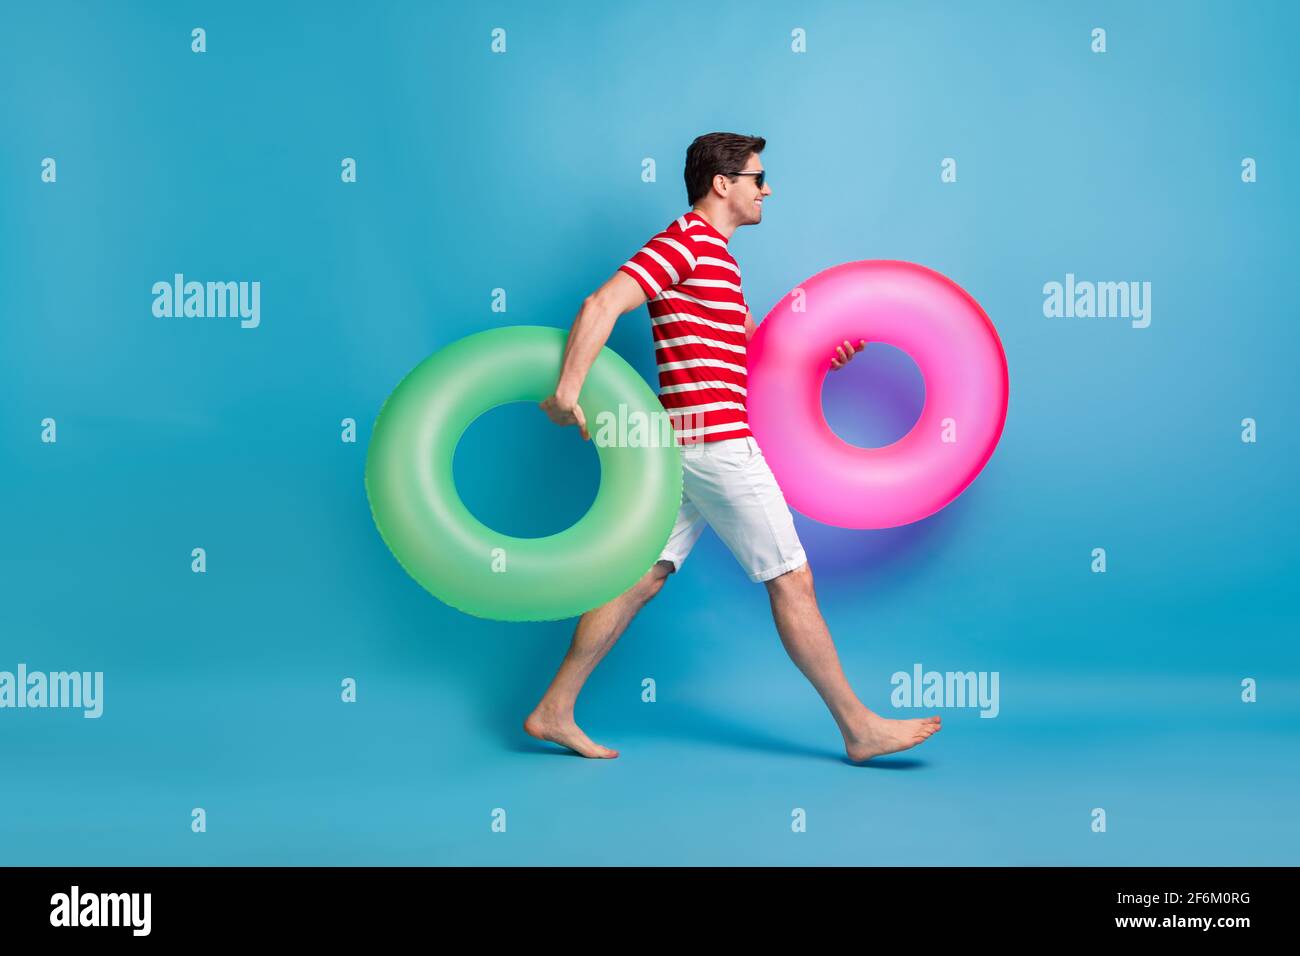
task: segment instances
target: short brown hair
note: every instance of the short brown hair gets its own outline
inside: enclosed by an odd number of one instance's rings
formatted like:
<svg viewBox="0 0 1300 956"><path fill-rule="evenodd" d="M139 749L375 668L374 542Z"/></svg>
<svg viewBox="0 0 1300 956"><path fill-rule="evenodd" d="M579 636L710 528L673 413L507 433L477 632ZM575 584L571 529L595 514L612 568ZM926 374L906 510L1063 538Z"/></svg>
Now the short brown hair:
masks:
<svg viewBox="0 0 1300 956"><path fill-rule="evenodd" d="M733 174L743 169L751 154L761 153L765 146L765 138L725 132L715 132L698 136L688 148L685 161L684 178L688 196L688 203L692 205L710 192L714 176L720 173L727 174L734 182L736 178Z"/></svg>

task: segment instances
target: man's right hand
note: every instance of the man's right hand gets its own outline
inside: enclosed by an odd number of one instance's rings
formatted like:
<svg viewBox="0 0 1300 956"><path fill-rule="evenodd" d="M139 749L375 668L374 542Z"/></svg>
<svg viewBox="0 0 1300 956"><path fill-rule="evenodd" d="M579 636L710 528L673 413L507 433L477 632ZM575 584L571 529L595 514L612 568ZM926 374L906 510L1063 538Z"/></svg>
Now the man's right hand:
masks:
<svg viewBox="0 0 1300 956"><path fill-rule="evenodd" d="M585 416L581 408L576 402L566 403L554 394L539 403L539 407L547 414L551 421L560 426L577 425L584 441L590 439Z"/></svg>

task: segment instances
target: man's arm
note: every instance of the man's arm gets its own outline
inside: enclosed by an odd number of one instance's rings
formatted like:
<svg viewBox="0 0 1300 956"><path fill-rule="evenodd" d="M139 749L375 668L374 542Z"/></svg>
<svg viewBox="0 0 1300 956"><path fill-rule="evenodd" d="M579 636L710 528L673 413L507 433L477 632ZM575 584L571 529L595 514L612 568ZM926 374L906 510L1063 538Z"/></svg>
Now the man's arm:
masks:
<svg viewBox="0 0 1300 956"><path fill-rule="evenodd" d="M747 310L745 322L745 330L747 342L751 339L756 329L756 325L752 319L752 315L747 306Z"/></svg>
<svg viewBox="0 0 1300 956"><path fill-rule="evenodd" d="M561 425L577 424L584 440L591 438L584 415L578 403L578 396L587 375L608 338L618 317L647 302L647 296L636 280L619 270L598 289L586 298L572 326L567 340L560 373L554 393L539 404L554 423Z"/></svg>

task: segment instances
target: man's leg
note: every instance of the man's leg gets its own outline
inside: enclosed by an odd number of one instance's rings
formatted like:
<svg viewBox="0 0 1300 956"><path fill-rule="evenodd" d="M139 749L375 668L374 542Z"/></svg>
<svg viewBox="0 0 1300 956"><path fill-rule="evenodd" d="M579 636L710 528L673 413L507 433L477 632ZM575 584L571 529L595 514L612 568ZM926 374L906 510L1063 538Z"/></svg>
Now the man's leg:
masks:
<svg viewBox="0 0 1300 956"><path fill-rule="evenodd" d="M773 615L780 637L790 657L814 686L831 711L842 733L849 758L855 762L908 749L922 742L941 728L940 716L902 720L883 718L871 711L858 700L843 673L833 641L817 604L810 567L806 564L766 581Z"/></svg>
<svg viewBox="0 0 1300 956"><path fill-rule="evenodd" d="M543 698L525 722L524 728L531 736L563 745L586 757L605 758L618 757L618 752L594 743L577 725L574 718L574 707L581 688L596 666L618 639L639 610L662 589L664 582L673 569L673 563L659 560L634 586L607 603L582 615L576 627L570 648Z"/></svg>

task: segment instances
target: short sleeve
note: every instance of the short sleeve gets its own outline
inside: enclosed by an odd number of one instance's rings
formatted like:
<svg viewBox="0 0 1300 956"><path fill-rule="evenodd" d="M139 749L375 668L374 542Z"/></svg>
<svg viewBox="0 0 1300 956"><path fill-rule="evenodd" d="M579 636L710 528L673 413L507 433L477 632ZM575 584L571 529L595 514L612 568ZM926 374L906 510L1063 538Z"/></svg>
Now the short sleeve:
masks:
<svg viewBox="0 0 1300 956"><path fill-rule="evenodd" d="M665 290L677 285L690 276L696 267L697 261L689 246L690 241L683 234L664 231L653 237L633 256L618 269L635 279L649 299L659 295Z"/></svg>

